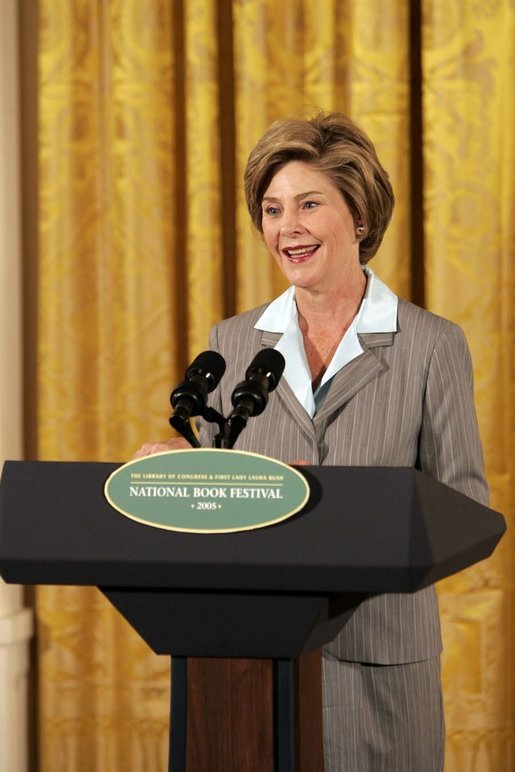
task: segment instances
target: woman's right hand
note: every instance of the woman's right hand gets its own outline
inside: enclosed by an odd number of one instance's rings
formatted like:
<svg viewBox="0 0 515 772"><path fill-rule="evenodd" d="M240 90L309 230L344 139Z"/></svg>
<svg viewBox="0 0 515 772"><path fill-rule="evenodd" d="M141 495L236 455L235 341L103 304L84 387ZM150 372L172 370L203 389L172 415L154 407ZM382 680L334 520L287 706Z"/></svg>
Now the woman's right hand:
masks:
<svg viewBox="0 0 515 772"><path fill-rule="evenodd" d="M183 437L175 437L164 441L144 443L135 453L132 460L138 459L158 453L175 450L182 450L191 448L191 446Z"/></svg>

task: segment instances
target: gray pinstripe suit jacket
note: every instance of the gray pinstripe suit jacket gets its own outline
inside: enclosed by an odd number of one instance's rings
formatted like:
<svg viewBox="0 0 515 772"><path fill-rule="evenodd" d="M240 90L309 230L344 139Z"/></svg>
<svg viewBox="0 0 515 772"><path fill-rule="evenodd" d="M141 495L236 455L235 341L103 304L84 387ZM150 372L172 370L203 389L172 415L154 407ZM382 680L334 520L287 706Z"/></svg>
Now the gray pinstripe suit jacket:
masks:
<svg viewBox="0 0 515 772"><path fill-rule="evenodd" d="M476 500L487 503L487 487L483 475L483 460L473 400L471 361L466 341L459 327L410 303L399 300L397 332L359 335L364 352L336 374L319 412L311 420L284 379L270 396L269 404L261 416L251 419L236 445L237 449L258 452L288 462L304 459L313 464L375 466L413 466ZM363 602L328 649L340 659L380 664L393 664L420 661L437 655L442 648L436 595L433 586L412 594L385 594L372 597ZM210 335L210 347L224 355L228 369L210 403L226 416L231 410L230 396L234 386L243 379L246 367L261 347L274 346L280 335L253 329L263 310L264 306L219 323ZM213 425L201 425L201 441L204 446L212 445Z"/></svg>

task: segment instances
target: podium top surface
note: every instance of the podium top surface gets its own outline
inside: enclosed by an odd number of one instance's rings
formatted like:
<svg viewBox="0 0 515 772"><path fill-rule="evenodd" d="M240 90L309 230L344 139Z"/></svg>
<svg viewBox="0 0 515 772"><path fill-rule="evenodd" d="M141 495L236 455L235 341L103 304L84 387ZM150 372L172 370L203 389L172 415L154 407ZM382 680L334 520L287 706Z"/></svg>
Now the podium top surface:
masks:
<svg viewBox="0 0 515 772"><path fill-rule="evenodd" d="M299 467L310 483L311 497L303 510L292 518L269 527L239 533L217 534L191 534L163 530L133 521L112 508L102 494L106 479L120 464L93 462L5 462L0 491L0 573L6 581L27 584L55 584L267 592L316 593L410 591L418 589L489 556L506 529L503 516L411 468Z"/></svg>

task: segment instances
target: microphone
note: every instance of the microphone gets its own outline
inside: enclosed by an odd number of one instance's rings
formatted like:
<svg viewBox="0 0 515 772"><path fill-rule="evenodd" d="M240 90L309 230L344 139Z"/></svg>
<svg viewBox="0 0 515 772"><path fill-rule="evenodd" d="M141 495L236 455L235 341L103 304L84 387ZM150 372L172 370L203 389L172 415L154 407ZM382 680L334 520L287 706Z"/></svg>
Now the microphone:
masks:
<svg viewBox="0 0 515 772"><path fill-rule="evenodd" d="M245 380L241 382L235 387L231 398L233 410L227 420L225 428L225 439L224 446L231 448L239 435L246 425L249 418L261 414L267 405L269 394L275 389L279 382L285 367L285 360L280 352L272 348L264 348L256 355L247 369L245 375Z"/></svg>
<svg viewBox="0 0 515 772"><path fill-rule="evenodd" d="M202 414L206 406L208 394L214 390L220 381L225 371L226 365L224 358L217 352L207 350L200 353L188 367L185 374L185 380L178 384L172 392L170 399L174 412L169 420L170 424L194 446L199 448L199 444L189 425L189 418Z"/></svg>

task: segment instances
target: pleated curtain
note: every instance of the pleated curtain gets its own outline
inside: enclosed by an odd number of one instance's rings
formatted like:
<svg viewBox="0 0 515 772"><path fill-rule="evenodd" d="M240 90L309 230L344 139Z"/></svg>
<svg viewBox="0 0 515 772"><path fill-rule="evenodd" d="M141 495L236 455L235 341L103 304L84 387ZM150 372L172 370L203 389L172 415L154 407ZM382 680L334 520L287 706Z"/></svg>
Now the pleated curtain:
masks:
<svg viewBox="0 0 515 772"><path fill-rule="evenodd" d="M40 0L31 5L37 24L37 223L37 293L32 333L38 361L33 392L38 459L126 461L143 442L168 437L169 394L190 359L205 348L212 323L277 296L285 285L250 225L242 194L242 174L249 150L275 118L335 109L350 114L371 135L398 197L394 218L372 267L398 294L462 325L473 353L477 405L493 505L514 522L514 375L514 99L515 6L511 0L390 0L218 0ZM37 592L39 769L43 772L158 772L167 768L170 660L153 654L95 588L38 587ZM444 637L444 683L447 723L447 771L515 770L514 537L509 531L493 558L439 584Z"/></svg>

